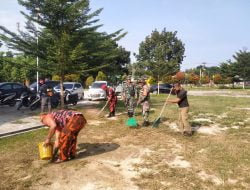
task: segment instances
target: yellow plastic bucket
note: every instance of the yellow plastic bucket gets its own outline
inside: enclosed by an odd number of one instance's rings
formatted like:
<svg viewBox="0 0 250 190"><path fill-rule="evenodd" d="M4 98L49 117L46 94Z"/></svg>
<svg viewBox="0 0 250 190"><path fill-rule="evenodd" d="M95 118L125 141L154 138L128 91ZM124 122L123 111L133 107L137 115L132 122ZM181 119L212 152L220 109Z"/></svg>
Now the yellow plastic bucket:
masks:
<svg viewBox="0 0 250 190"><path fill-rule="evenodd" d="M44 142L42 142L38 144L39 150L40 159L43 160L48 160L52 158L52 156L53 146L51 144L46 146L44 146Z"/></svg>

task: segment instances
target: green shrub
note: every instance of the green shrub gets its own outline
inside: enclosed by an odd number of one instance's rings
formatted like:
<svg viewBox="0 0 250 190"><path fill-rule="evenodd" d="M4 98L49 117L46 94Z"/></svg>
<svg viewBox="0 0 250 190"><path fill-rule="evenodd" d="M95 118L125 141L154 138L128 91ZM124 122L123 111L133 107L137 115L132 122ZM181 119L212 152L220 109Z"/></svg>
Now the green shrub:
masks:
<svg viewBox="0 0 250 190"><path fill-rule="evenodd" d="M101 71L99 71L97 76L96 77L96 81L103 81L107 80L107 76Z"/></svg>
<svg viewBox="0 0 250 190"><path fill-rule="evenodd" d="M94 80L93 76L90 76L86 79L85 83L86 87L92 86L91 85L94 81Z"/></svg>
<svg viewBox="0 0 250 190"><path fill-rule="evenodd" d="M80 78L80 75L76 74L67 74L69 75L65 75L65 81L74 82L79 82Z"/></svg>

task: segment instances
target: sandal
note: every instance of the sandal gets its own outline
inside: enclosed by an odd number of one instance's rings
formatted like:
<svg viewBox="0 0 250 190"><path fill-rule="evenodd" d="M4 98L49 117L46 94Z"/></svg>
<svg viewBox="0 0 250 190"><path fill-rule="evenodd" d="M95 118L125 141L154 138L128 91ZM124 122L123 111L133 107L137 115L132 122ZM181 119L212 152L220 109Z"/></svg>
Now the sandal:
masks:
<svg viewBox="0 0 250 190"><path fill-rule="evenodd" d="M53 162L53 163L57 163L55 164L60 163L64 161L62 160L58 158L58 159Z"/></svg>

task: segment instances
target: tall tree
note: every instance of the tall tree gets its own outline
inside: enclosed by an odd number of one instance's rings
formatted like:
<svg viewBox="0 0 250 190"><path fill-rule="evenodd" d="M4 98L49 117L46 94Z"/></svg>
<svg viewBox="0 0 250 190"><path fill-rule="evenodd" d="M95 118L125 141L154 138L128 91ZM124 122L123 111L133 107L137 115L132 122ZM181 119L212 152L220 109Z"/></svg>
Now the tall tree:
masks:
<svg viewBox="0 0 250 190"><path fill-rule="evenodd" d="M125 34L120 30L110 34L97 32L97 29L102 26L96 24L99 20L95 18L103 9L99 9L91 13L89 6L89 0L18 0L19 4L25 7L28 12L21 12L27 20L26 28L27 32L19 31L19 34L14 33L1 26L0 28L5 34L1 33L0 37L9 47L16 50L35 57L38 56L43 63L41 69L43 71L49 70L49 74L60 75L61 83L61 94L62 92L64 77L70 71L71 74L76 73L80 73L102 68L109 65L111 61L118 56L117 46L116 41L123 37ZM63 93L61 99L63 107ZM40 27L35 27L35 23ZM37 44L37 38L38 42L38 47Z"/></svg>
<svg viewBox="0 0 250 190"><path fill-rule="evenodd" d="M243 80L243 88L245 88L245 82L246 80L250 80L250 52L249 52L246 50L240 50L239 52L235 52L237 53L232 57L235 59L235 63L233 64L234 68L237 73Z"/></svg>
<svg viewBox="0 0 250 190"><path fill-rule="evenodd" d="M103 69L103 72L107 74L107 77L109 81L113 84L117 84L119 80L122 80L122 75L123 77L124 73L128 74L128 67L130 64L130 52L128 51L126 51L126 49L122 47L118 47L117 51L118 55L109 66Z"/></svg>
<svg viewBox="0 0 250 190"><path fill-rule="evenodd" d="M0 55L0 81L7 81L26 82L26 84L28 84L30 79L33 79L35 75L36 64L34 59L33 58L21 55L15 56L10 52L1 52Z"/></svg>
<svg viewBox="0 0 250 190"><path fill-rule="evenodd" d="M173 32L169 32L164 28L162 32L159 32L156 30L153 31L150 36L147 36L145 40L140 43L139 53L136 57L137 59L136 68L140 68L140 72L144 70L148 74L149 74L158 80L161 80L164 75L172 75L180 70L180 66L183 60L185 50L184 45L181 40L177 38L177 31Z"/></svg>
<svg viewBox="0 0 250 190"><path fill-rule="evenodd" d="M229 60L226 62L221 63L219 68L220 68L219 72L217 73L220 73L223 78L231 77L232 79L236 74L237 76L237 71L234 69L236 69L235 67L235 63L234 63L230 60Z"/></svg>

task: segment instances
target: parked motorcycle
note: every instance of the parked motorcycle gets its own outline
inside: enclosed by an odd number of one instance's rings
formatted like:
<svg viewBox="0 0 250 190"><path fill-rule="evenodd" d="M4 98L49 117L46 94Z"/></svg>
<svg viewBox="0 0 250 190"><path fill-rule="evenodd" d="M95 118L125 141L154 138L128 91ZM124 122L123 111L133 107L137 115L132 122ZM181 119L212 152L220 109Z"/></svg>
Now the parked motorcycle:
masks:
<svg viewBox="0 0 250 190"><path fill-rule="evenodd" d="M17 110L21 110L20 109L22 106L31 108L30 109L30 110L34 110L40 107L41 105L41 98L39 94L30 92L25 92L21 94L20 99L16 100L18 101ZM51 106L52 108L56 108L59 104L60 96L56 93L57 94L53 94L51 98Z"/></svg>
<svg viewBox="0 0 250 190"><path fill-rule="evenodd" d="M65 105L70 105L68 104L76 105L78 101L78 94L72 94L70 91L66 90L64 92L64 101Z"/></svg>
<svg viewBox="0 0 250 190"><path fill-rule="evenodd" d="M41 105L41 99L40 95L35 93L29 92L24 92L24 94L23 92L18 100L17 98L17 110L20 110L22 106L23 107L28 107L31 109L29 110L34 110L40 107ZM64 96L64 101L65 105L71 105L69 104L76 105L78 101L78 94L73 94L66 90L65 89ZM60 103L60 94L58 93L53 93L53 94L51 97L51 107L54 108L58 107L58 106Z"/></svg>
<svg viewBox="0 0 250 190"><path fill-rule="evenodd" d="M31 100L30 106L29 106L31 110L34 110L41 106L41 96L38 94L36 94L36 96L33 100L32 102ZM54 93L51 97L51 107L54 108L58 107L60 99L60 96L56 93L55 95Z"/></svg>
<svg viewBox="0 0 250 190"><path fill-rule="evenodd" d="M15 106L16 102L15 97L16 97L16 93L15 92L6 94L3 94L0 90L0 105L9 105L11 107Z"/></svg>
<svg viewBox="0 0 250 190"><path fill-rule="evenodd" d="M36 98L36 94L31 92L30 92L26 91L28 92L23 92L21 95L19 99L16 99L17 103L17 110L18 110L22 109L20 108L24 106L25 107L29 107L31 102Z"/></svg>

